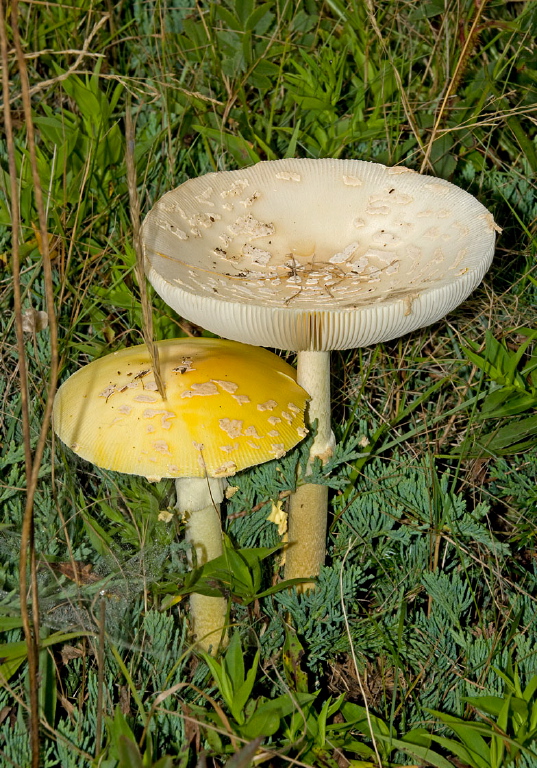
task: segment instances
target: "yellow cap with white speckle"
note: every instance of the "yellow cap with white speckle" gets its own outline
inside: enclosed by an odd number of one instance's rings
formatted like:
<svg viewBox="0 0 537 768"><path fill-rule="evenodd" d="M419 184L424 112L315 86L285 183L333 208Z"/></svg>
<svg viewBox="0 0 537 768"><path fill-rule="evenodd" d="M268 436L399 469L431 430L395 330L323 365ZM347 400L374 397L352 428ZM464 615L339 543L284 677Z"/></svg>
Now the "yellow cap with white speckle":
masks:
<svg viewBox="0 0 537 768"><path fill-rule="evenodd" d="M72 375L59 389L54 403L53 426L59 438L81 457L100 467L151 479L189 477L227 477L247 467L281 457L305 437L304 413L308 395L296 382L296 371L276 355L266 350L230 341L204 338L194 340L185 338L158 342L161 373L167 398L164 402L157 389L149 353L145 345L125 349L92 362Z"/></svg>

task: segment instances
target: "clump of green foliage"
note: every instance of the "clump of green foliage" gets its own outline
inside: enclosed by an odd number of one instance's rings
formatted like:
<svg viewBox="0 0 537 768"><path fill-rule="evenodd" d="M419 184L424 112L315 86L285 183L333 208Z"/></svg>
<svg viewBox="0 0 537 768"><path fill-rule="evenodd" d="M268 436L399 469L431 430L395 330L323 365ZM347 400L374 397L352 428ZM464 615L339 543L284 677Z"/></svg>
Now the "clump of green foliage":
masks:
<svg viewBox="0 0 537 768"><path fill-rule="evenodd" d="M143 316L135 268L126 161L126 112L135 122L134 161L142 210L190 176L282 157L346 157L400 164L453 181L483 200L503 229L495 261L482 287L447 320L397 341L334 355L336 454L328 466L315 466L312 481L330 486L329 553L315 592L280 588L281 536L268 514L282 508L308 455L308 441L286 457L237 475L227 504L226 553L222 561L190 574L171 484L115 475L88 466L48 438L39 468L35 504L34 570L39 590L39 693L41 763L48 768L153 766L161 768L204 766L207 755L230 768L293 761L319 766L468 765L474 768L533 767L537 761L536 492L537 471L536 230L537 130L535 126L537 13L531 3L438 3L226 0L188 4L182 0L21 4L18 23L29 77L38 174L43 191L62 380L91 359L140 341ZM18 357L15 342L11 253L18 236L30 426L27 449L35 451L43 418L52 344L46 321L46 284L27 126L22 112L20 63L13 52L13 17L5 21L14 146L0 140L0 397L0 763L31 765L28 729L28 651L23 636L19 592L19 555L27 486ZM190 646L185 596L192 590L220 591L229 599L230 644L221 658L199 657ZM202 334L151 293L156 339ZM13 227L9 158L17 170L20 224Z"/></svg>

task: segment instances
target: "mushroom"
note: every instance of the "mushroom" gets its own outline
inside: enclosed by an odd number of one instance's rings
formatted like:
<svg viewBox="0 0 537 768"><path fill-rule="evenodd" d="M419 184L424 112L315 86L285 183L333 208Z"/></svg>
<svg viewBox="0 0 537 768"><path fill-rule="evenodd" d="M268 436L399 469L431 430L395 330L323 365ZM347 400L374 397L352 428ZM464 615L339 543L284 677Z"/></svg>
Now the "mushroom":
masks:
<svg viewBox="0 0 537 768"><path fill-rule="evenodd" d="M212 173L188 181L161 197L145 219L142 234L148 278L162 298L181 315L224 337L252 344L298 351L298 382L310 393L309 421L317 420L317 434L311 450L311 460L318 456L325 461L333 452L334 440L330 423L330 350L354 348L389 340L439 320L472 293L491 264L497 227L491 214L473 196L442 179L424 176L403 167L392 167L355 160L317 159L288 159L261 163L238 171ZM303 483L292 498L289 517L289 547L287 551L285 578L317 576L324 560L327 512L327 487Z"/></svg>
<svg viewBox="0 0 537 768"><path fill-rule="evenodd" d="M295 369L267 350L217 339L201 338L162 341L158 343L161 372L167 398L164 402L157 390L149 353L145 345L124 349L90 363L71 376L59 389L54 403L53 426L60 439L81 457L103 468L143 476L152 481L168 478L176 478L177 508L186 521L186 537L194 554L190 564L200 566L223 554L219 505L223 498L226 478L247 467L280 457L305 437L304 417L307 395L297 384ZM192 625L198 646L204 650L215 649L224 634L226 603L225 599L193 594L191 598Z"/></svg>

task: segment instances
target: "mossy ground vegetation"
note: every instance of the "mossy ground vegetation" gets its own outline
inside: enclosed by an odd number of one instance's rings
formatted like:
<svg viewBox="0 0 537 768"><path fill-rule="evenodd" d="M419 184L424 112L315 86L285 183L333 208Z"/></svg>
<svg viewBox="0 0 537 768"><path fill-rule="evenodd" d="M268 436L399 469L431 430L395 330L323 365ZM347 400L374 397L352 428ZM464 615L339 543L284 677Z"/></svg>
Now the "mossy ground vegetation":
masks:
<svg viewBox="0 0 537 768"><path fill-rule="evenodd" d="M533 2L315 0L140 0L1 3L4 121L0 140L0 765L81 768L299 765L324 767L418 765L492 768L537 766L537 272L537 197L537 11ZM475 293L443 321L393 342L333 354L334 429L339 446L329 465L315 467L311 481L330 485L329 555L314 592L280 589L285 504L308 453L307 441L285 457L235 476L225 511L226 556L210 569L190 573L171 481L152 482L102 471L76 458L50 435L50 401L57 384L90 360L142 341L143 319L130 208L133 180L125 159L131 150L142 213L164 193L192 176L284 157L342 157L404 165L454 182L481 199L503 229L492 268ZM195 653L188 633L187 595L191 590L216 591L228 598L231 641L225 653L213 658ZM206 334L175 314L148 288L155 339ZM127 141L127 111L132 119L134 139Z"/></svg>

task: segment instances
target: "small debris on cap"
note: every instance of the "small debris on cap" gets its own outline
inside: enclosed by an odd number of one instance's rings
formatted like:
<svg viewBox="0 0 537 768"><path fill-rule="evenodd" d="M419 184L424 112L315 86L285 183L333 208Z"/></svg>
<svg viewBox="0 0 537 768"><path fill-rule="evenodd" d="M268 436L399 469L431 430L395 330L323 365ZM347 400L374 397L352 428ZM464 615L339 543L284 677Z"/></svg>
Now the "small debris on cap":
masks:
<svg viewBox="0 0 537 768"><path fill-rule="evenodd" d="M375 162L329 159L291 159L263 162L239 171L217 172L189 181L162 197L143 224L143 240L149 279L163 298L179 313L213 332L250 343L293 350L321 350L350 348L387 340L438 320L465 298L481 280L491 261L498 228L489 212L470 194L445 181L420 174L404 166L389 168ZM196 238L180 243L169 226L190 227ZM440 265L434 250L442 243L444 259ZM460 248L468 248L467 256L456 265ZM405 298L409 292L417 296L410 302ZM393 255L391 262L382 252Z"/></svg>
<svg viewBox="0 0 537 768"><path fill-rule="evenodd" d="M166 402L162 401L157 391L142 391L142 382L153 383L150 359L146 346L129 348L95 361L81 369L59 388L54 405L54 428L61 439L81 456L99 466L116 471L148 477L155 481L165 477L227 477L246 467L281 457L302 439L299 430L304 428L304 413L308 397L305 391L296 384L296 371L276 355L266 350L217 339L171 340L158 343L161 372L167 396ZM269 396L276 391L295 406L289 423L272 412L279 404ZM223 460L222 453L233 456L233 460Z"/></svg>

